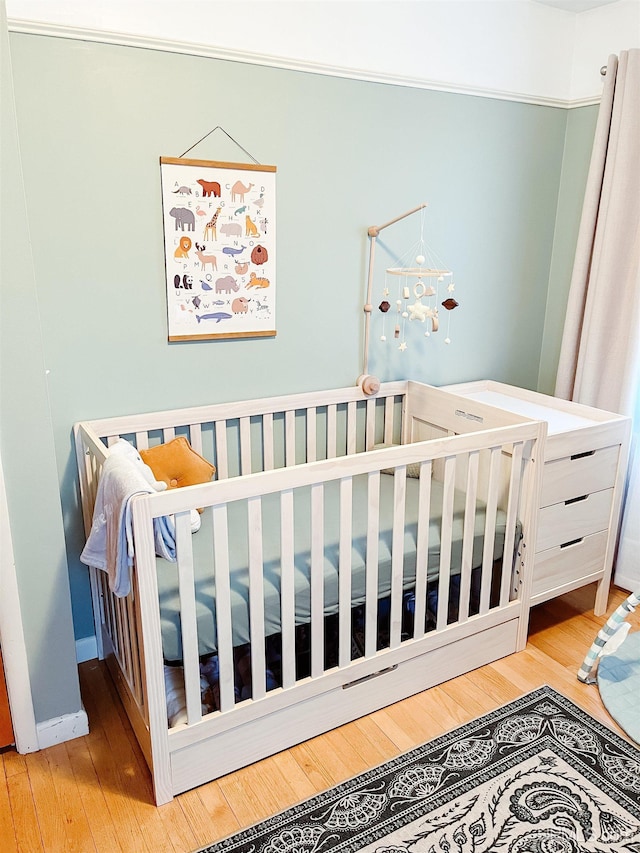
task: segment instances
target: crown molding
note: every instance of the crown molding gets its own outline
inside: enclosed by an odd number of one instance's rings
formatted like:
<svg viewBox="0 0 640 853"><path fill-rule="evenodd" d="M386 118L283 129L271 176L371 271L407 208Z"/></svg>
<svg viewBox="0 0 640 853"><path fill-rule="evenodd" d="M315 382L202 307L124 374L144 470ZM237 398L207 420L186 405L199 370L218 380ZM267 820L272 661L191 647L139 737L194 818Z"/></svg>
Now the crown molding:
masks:
<svg viewBox="0 0 640 853"><path fill-rule="evenodd" d="M202 44L96 29L78 28L22 19L8 18L8 31L16 33L115 45L189 55L348 79L502 100L566 109L599 104L600 95L576 100L556 98L484 87L476 87L427 79L324 64L291 58L225 48Z"/></svg>

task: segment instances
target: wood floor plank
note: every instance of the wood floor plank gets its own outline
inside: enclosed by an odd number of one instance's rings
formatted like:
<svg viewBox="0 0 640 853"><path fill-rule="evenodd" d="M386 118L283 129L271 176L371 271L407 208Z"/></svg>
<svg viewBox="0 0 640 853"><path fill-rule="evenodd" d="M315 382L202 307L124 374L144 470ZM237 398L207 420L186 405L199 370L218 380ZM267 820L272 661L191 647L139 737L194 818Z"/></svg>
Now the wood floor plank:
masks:
<svg viewBox="0 0 640 853"><path fill-rule="evenodd" d="M293 792L293 803L300 802L305 799L314 795L316 790L307 775L295 759L290 750L286 750L273 757L274 764L278 767L283 777L287 779L288 784Z"/></svg>
<svg viewBox="0 0 640 853"><path fill-rule="evenodd" d="M205 839L201 845L197 835L194 831L193 827L179 798L176 798L169 803L158 808L158 813L166 834L169 849L177 851L189 851L204 845L209 834L202 834L201 838ZM200 801L196 813L202 815L202 805Z"/></svg>
<svg viewBox="0 0 640 853"><path fill-rule="evenodd" d="M255 794L250 784L251 768L246 767L219 780L220 788L224 795L241 827L248 826L260 820L264 815L263 799Z"/></svg>
<svg viewBox="0 0 640 853"><path fill-rule="evenodd" d="M467 722L479 714L466 701L462 702L450 695L442 684L430 691L419 694L414 698L416 707L423 708L429 716L431 726L437 727L438 734L449 731Z"/></svg>
<svg viewBox="0 0 640 853"><path fill-rule="evenodd" d="M48 850L63 850L67 846L68 840L65 823L64 806L64 798L61 791L64 781L55 772L56 766L51 767L49 754L52 750L45 750L27 755L27 770L36 814L44 848ZM89 831L89 841L87 845L87 851L95 850Z"/></svg>
<svg viewBox="0 0 640 853"><path fill-rule="evenodd" d="M10 779L9 792L9 798L16 844L19 853L51 853L44 847L28 772L26 771L14 774Z"/></svg>
<svg viewBox="0 0 640 853"><path fill-rule="evenodd" d="M200 801L200 807L193 810L194 818L196 822L192 827L200 845L203 846L209 842L221 838L225 838L240 828L240 824L217 782L211 782L207 785L204 785L196 790L197 797ZM213 830L206 841L201 841L204 836L199 833L203 816L207 818L208 824L213 826Z"/></svg>
<svg viewBox="0 0 640 853"><path fill-rule="evenodd" d="M203 846L208 843L225 837L232 834L240 828L240 824L222 791L217 781L201 787L193 791L194 799L193 803L184 801L185 794L178 798L197 840L198 846Z"/></svg>
<svg viewBox="0 0 640 853"><path fill-rule="evenodd" d="M87 742L90 756L95 768L116 835L119 844L123 851L135 850L137 845L139 850L143 851L147 850L139 824L132 814L130 806L130 793L125 785L121 781L115 760L106 737L102 735Z"/></svg>
<svg viewBox="0 0 640 853"><path fill-rule="evenodd" d="M209 843L212 839L211 834L204 836L201 844L197 838L178 803L174 801L161 807L160 815L166 834L170 850L177 851L192 851Z"/></svg>
<svg viewBox="0 0 640 853"><path fill-rule="evenodd" d="M412 748L442 733L448 727L442 725L438 720L438 694L433 692L438 688L432 688L431 690L411 697L390 707L389 714L410 738L410 744L408 748Z"/></svg>
<svg viewBox="0 0 640 853"><path fill-rule="evenodd" d="M343 756L337 751L333 745L336 741L335 732L341 730L335 730L292 748L292 752L296 758L303 756L305 770L316 785L325 779L324 785L320 784L317 790L323 790L347 779L354 775L351 771L351 755ZM339 740L343 739L338 736Z"/></svg>
<svg viewBox="0 0 640 853"><path fill-rule="evenodd" d="M468 721L476 718L495 708L497 704L505 704L503 700L498 701L485 690L474 678L474 672L441 685L442 692L456 705L465 709ZM486 672L484 678L488 677Z"/></svg>
<svg viewBox="0 0 640 853"><path fill-rule="evenodd" d="M368 716L355 721L351 724L354 730L358 732L358 738L354 740L354 744L369 766L373 767L386 761L398 754L398 750L396 746L386 735L372 718Z"/></svg>
<svg viewBox="0 0 640 853"><path fill-rule="evenodd" d="M65 743L61 743L51 747L45 752L49 763L51 776L55 781L55 785L65 830L68 853L94 853L95 847L90 825L84 808L85 802L80 795L68 754ZM78 802L83 808L78 808Z"/></svg>
<svg viewBox="0 0 640 853"><path fill-rule="evenodd" d="M2 754L5 773L7 779L17 774L26 772L26 763L25 756L17 753L14 748L10 748Z"/></svg>
<svg viewBox="0 0 640 853"><path fill-rule="evenodd" d="M91 756L87 742L88 738L77 738L65 744L78 789L78 795L82 801L85 812L89 819L93 840L97 853L121 853L122 849L112 822L110 813L102 787L102 781L97 774Z"/></svg>
<svg viewBox="0 0 640 853"><path fill-rule="evenodd" d="M480 679L475 682L481 685L483 690L494 700L493 708L496 708L509 702L512 701L522 695L522 691L507 678L498 671L493 663L482 669L481 674L479 670L475 671L468 677Z"/></svg>
<svg viewBox="0 0 640 853"><path fill-rule="evenodd" d="M350 778L364 771L374 763L377 756L373 756L373 762L365 757L366 745L362 736L358 729L352 722L327 733L322 739L323 749L327 749L340 757L340 763L345 767L344 771L340 771L340 781Z"/></svg>
<svg viewBox="0 0 640 853"><path fill-rule="evenodd" d="M402 724L401 720L396 720L395 715L392 711L395 705L374 712L371 716L371 718L389 741L395 745L399 753L403 753L412 748L415 744L415 740L405 729Z"/></svg>
<svg viewBox="0 0 640 853"><path fill-rule="evenodd" d="M280 767L271 757L251 766L247 782L253 791L255 796L261 803L265 810L265 816L276 814L289 807L299 800L294 789L289 785L289 780Z"/></svg>
<svg viewBox="0 0 640 853"><path fill-rule="evenodd" d="M289 749L292 755L305 774L309 782L313 786L316 793L325 790L334 784L332 775L329 770L323 763L318 761L315 751L310 745L311 742L305 742Z"/></svg>
<svg viewBox="0 0 640 853"><path fill-rule="evenodd" d="M2 839L3 849L3 853L17 853L18 849L12 816L11 806L9 796L9 787L2 754L0 754L0 839Z"/></svg>

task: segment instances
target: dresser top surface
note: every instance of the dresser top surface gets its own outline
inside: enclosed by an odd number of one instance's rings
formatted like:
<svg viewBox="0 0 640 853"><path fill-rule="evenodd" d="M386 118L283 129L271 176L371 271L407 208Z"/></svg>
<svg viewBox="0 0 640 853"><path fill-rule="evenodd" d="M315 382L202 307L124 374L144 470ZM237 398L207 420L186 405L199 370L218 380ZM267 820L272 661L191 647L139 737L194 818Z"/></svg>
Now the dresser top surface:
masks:
<svg viewBox="0 0 640 853"><path fill-rule="evenodd" d="M535 420L545 420L548 424L548 434L552 435L576 429L591 427L599 422L591 418L581 416L572 412L564 411L542 403L523 399L504 393L492 390L483 389L463 394L466 398L498 407Z"/></svg>
<svg viewBox="0 0 640 853"><path fill-rule="evenodd" d="M546 421L548 425L547 432L550 437L580 432L593 427L611 426L623 430L630 419L624 416L597 408L499 382L485 379L445 386L445 389L452 393L532 419Z"/></svg>

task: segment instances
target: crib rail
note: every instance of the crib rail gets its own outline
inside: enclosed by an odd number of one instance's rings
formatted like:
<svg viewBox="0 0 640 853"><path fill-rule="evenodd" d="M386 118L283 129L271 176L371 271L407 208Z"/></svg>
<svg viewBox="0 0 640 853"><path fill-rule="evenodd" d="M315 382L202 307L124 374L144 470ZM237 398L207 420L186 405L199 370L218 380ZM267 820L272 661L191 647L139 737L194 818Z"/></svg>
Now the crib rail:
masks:
<svg viewBox="0 0 640 853"><path fill-rule="evenodd" d="M342 456L371 449L377 443L401 442L403 427L403 411L408 383L386 383L376 397L366 397L358 387L339 394L335 391L304 394L132 416L98 420L83 425L84 430L91 432L95 441L103 441L108 446L125 437L139 449L145 449L184 435L196 451L210 460L217 467L216 480Z"/></svg>

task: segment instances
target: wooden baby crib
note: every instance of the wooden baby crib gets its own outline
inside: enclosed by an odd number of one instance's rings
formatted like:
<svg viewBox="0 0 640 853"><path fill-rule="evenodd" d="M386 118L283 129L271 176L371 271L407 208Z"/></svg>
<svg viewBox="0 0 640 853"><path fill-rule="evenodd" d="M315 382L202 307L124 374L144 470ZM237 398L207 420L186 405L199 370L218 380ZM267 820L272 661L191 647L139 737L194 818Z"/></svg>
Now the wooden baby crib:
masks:
<svg viewBox="0 0 640 853"><path fill-rule="evenodd" d="M114 597L106 572L90 569L99 654L105 658L152 773L156 803L351 720L523 648L526 642L531 578L527 543L535 541L542 449L547 425L416 382L393 382L367 398L358 387L84 422L74 425L85 531L90 532L100 474L111 444L123 437L142 450L182 435L218 469L212 482L132 498L134 557L129 596ZM184 685L185 721L169 727L164 672L168 663L180 665ZM176 563L157 558L154 546L153 519L174 515ZM202 713L201 668L215 662L216 709ZM239 649L249 666L251 692L238 693ZM201 510L202 529L191 535L190 511Z"/></svg>

